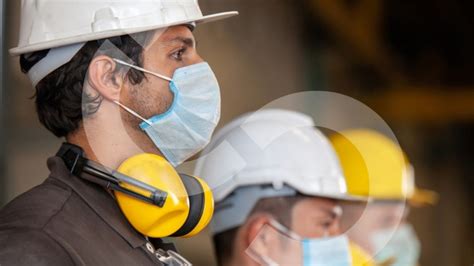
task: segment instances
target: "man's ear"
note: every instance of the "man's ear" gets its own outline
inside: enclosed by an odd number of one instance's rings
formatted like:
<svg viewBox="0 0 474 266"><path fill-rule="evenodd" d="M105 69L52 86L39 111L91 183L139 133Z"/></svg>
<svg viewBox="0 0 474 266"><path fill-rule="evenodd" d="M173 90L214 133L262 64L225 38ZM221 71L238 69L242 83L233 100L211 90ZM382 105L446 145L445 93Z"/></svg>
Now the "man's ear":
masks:
<svg viewBox="0 0 474 266"><path fill-rule="evenodd" d="M250 217L244 228L243 237L243 241L246 247L250 249L248 250L256 254L269 256L269 250L278 240L278 234L269 224L272 218L270 215L257 214Z"/></svg>
<svg viewBox="0 0 474 266"><path fill-rule="evenodd" d="M259 234L263 233L262 231L267 227L271 220L271 216L259 214L256 215L250 216L246 225L246 237L245 242L250 245L255 239Z"/></svg>
<svg viewBox="0 0 474 266"><path fill-rule="evenodd" d="M88 75L88 81L90 86L94 89L104 98L111 101L119 101L121 89L124 81L123 77L116 71L116 63L110 57L103 55L94 58L89 66Z"/></svg>

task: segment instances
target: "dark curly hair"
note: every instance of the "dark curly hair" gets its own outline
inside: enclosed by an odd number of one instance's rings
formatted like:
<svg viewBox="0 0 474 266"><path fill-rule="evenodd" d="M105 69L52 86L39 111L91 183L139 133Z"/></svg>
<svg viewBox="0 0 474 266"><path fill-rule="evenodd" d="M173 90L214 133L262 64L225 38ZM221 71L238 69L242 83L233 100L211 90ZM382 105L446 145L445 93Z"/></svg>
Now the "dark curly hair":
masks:
<svg viewBox="0 0 474 266"><path fill-rule="evenodd" d="M87 42L75 56L66 64L57 69L40 81L36 87L36 93L34 97L36 104L36 109L40 122L50 131L58 137L64 137L78 129L83 117L91 115L97 111L101 104L102 100L102 96L83 95L83 85L88 71L89 65L95 56L102 55L106 55L126 61L135 64L139 66L143 66L143 52L144 48L154 35L154 31L140 33L115 37L94 41ZM21 56L20 61L22 72L26 73L38 62L48 54L49 50L45 50ZM130 69L126 76L132 85L140 84L146 78L142 72ZM117 71L120 71L121 66L117 66Z"/></svg>

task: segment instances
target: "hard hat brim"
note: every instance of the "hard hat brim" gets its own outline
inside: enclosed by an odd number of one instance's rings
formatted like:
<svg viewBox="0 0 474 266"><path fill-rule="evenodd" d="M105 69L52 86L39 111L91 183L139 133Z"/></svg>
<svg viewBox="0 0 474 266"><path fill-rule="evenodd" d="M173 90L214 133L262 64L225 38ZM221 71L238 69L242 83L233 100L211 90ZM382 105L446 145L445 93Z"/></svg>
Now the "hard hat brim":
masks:
<svg viewBox="0 0 474 266"><path fill-rule="evenodd" d="M50 49L73 44L86 42L94 40L98 40L122 35L142 32L186 24L194 22L197 24L202 24L217 21L235 16L239 14L237 11L231 11L227 12L224 12L203 16L197 19L189 19L175 22L164 25L153 25L145 27L111 30L98 33L91 33L78 36L50 41L38 43L21 47L16 47L9 50L10 54L14 56L43 50Z"/></svg>
<svg viewBox="0 0 474 266"><path fill-rule="evenodd" d="M355 196L346 194L336 195L334 194L328 195L317 193L319 194L311 194L301 193L308 196L321 197L326 198L343 201L358 202L370 202L371 200L370 198L361 196Z"/></svg>
<svg viewBox="0 0 474 266"><path fill-rule="evenodd" d="M296 182L288 182L287 184L294 189L300 193L307 196L320 197L331 199L344 201L361 202L369 202L371 201L370 197L359 195L353 195L346 192L341 191L337 192L334 191L330 193L326 193L322 191L318 191L311 188L311 186L307 186L303 184Z"/></svg>
<svg viewBox="0 0 474 266"><path fill-rule="evenodd" d="M416 188L414 194L408 199L408 203L413 207L420 207L431 206L436 205L436 204L439 200L439 196L437 192L429 190L424 189Z"/></svg>

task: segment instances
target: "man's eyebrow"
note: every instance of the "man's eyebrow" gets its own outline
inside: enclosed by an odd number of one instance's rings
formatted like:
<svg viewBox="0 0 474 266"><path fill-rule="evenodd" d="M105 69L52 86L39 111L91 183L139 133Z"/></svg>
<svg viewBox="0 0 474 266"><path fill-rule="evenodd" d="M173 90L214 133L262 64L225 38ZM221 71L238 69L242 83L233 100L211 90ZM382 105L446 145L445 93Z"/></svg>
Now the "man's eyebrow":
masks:
<svg viewBox="0 0 474 266"><path fill-rule="evenodd" d="M196 45L196 43L194 39L193 38L183 37L175 37L175 38L165 41L165 43L169 43L169 44L177 42L179 42L185 45L186 46L191 47L195 47Z"/></svg>
<svg viewBox="0 0 474 266"><path fill-rule="evenodd" d="M342 210L340 208L336 207L332 208L323 207L319 209L321 210L321 211L332 218L333 219L335 219L341 216L342 214Z"/></svg>

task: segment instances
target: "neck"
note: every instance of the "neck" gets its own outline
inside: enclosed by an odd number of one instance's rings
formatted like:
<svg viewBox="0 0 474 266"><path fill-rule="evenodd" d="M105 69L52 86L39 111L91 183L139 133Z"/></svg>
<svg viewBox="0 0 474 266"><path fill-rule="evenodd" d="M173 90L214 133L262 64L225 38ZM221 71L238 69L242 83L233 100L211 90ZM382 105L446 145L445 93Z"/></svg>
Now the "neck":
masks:
<svg viewBox="0 0 474 266"><path fill-rule="evenodd" d="M87 158L112 169L117 169L124 160L135 155L143 153L151 153L160 154L146 134L142 132L137 124L133 129L122 116L128 115L122 113L118 106L108 101L103 101L100 110L90 117L84 119L80 128L75 132L66 138L68 142L81 147L84 151Z"/></svg>

